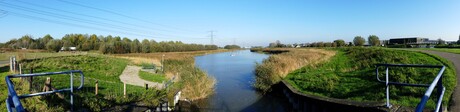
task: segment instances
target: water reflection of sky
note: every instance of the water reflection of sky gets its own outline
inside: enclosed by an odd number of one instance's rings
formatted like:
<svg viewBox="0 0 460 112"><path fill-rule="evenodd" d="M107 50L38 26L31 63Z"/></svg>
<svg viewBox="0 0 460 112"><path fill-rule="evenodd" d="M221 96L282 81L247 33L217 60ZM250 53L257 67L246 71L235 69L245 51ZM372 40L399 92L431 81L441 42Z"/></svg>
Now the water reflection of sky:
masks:
<svg viewBox="0 0 460 112"><path fill-rule="evenodd" d="M238 51L221 53L195 57L195 64L201 69L207 72L207 74L216 78L217 82L215 90L215 94L211 96L207 99L195 102L202 110L207 111L264 111L265 109L276 108L277 103L275 99L277 99L267 95L263 96L257 92L252 88L252 84L254 81L254 68L256 62L260 63L264 59L268 57L268 55L256 53L252 53L247 50L241 50L243 51ZM273 109L268 111L274 111Z"/></svg>

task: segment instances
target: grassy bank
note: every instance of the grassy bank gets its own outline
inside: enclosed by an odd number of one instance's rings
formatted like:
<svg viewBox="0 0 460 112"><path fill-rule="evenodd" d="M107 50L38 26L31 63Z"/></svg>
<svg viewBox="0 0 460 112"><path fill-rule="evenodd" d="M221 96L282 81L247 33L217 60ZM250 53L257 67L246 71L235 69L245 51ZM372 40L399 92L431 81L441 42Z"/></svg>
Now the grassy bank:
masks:
<svg viewBox="0 0 460 112"><path fill-rule="evenodd" d="M447 69L444 73L443 83L446 87L446 91L443 102L447 104L449 100L456 83L455 77L455 72L452 63L439 57L423 53L411 51L398 50L374 48L347 48L338 50L337 54L328 61L314 66L306 66L292 72L285 78L285 80L299 90L307 94L312 94L325 97L330 97L342 99L347 99L359 101L385 101L385 88L384 84L378 83L375 77L375 69L374 64L382 63L399 64L417 64L440 65L446 65ZM439 69L404 68L390 68L390 81L407 83L428 84L434 79ZM406 106L412 107L416 106L422 96L427 88L390 86L390 93L391 103ZM429 101L427 105L429 107L434 107L434 101ZM381 79L385 77L381 75Z"/></svg>
<svg viewBox="0 0 460 112"><path fill-rule="evenodd" d="M133 103L149 107L155 106L159 103L159 99L164 97L166 95L164 91L154 90L150 89L146 90L142 87L127 85L127 97L123 97L123 84L118 78L127 64L129 60L115 58L104 56L65 56L67 57L51 58L46 58L26 61L22 62L24 65L24 70L27 71L31 68L33 68L35 73L40 72L62 71L69 70L82 70L85 75L85 81L83 89L75 92L76 96L74 98L75 108L83 110L96 111L102 111L103 109L116 107L122 105L133 104ZM30 111L64 111L70 108L68 103L69 95L68 93L63 93L65 99L58 98L56 95L45 96L41 97L33 97L22 100L24 106ZM34 77L33 88L26 86L28 82L17 79L14 80L18 93L21 94L35 92L40 92L43 86L46 77ZM69 87L69 75L56 75L54 76L50 76L52 80L52 86L58 89ZM74 85L79 85L80 81L78 75L74 75ZM95 95L95 89L96 80L98 81L99 89L98 95ZM1 88L6 88L3 83L6 83L2 80L0 83ZM3 78L3 74L13 74L6 72L1 72ZM0 110L5 110L5 106L1 106ZM3 89L2 89L2 94L7 92ZM121 111L124 109L120 107ZM4 101L4 99L0 99L0 100Z"/></svg>
<svg viewBox="0 0 460 112"><path fill-rule="evenodd" d="M265 60L260 64L256 64L256 81L254 85L258 90L266 91L270 89L271 85L275 84L282 80L288 73L304 66L310 65L310 66L327 60L331 57L335 55L335 51L324 50L320 49L289 49L290 52L272 55Z"/></svg>
<svg viewBox="0 0 460 112"><path fill-rule="evenodd" d="M416 50L430 50L435 51L446 52L460 54L460 49L458 48L421 48Z"/></svg>

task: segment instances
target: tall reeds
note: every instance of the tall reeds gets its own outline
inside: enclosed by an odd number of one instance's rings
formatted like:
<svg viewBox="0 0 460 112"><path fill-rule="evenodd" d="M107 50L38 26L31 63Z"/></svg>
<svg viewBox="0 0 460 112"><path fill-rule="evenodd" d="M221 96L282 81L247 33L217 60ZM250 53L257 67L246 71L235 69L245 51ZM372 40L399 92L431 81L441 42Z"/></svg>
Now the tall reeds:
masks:
<svg viewBox="0 0 460 112"><path fill-rule="evenodd" d="M270 90L270 87L275 84L282 80L288 73L300 68L304 66L312 66L327 60L336 54L336 52L327 50L319 49L289 49L289 52L282 53L280 54L276 54L272 55L265 60L261 63L257 63L255 73L256 71L256 81L254 85L257 89L264 91Z"/></svg>

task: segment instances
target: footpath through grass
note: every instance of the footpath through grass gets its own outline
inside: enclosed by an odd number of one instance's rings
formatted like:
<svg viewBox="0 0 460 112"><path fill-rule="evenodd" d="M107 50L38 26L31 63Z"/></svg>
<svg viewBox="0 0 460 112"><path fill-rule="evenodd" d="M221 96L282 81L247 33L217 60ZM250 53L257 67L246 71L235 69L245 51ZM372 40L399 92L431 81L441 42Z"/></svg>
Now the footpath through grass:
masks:
<svg viewBox="0 0 460 112"><path fill-rule="evenodd" d="M359 101L385 101L385 85L378 82L375 76L375 64L381 63L396 64L416 64L439 65L444 65L448 68L444 71L443 83L446 87L446 91L444 96L443 103L446 107L456 84L454 66L448 61L439 57L423 53L411 51L389 49L373 48L345 48L343 49L339 49L337 54L328 61L314 66L306 66L288 74L285 80L297 89L306 94L312 94L325 97L330 97L342 99L347 99ZM433 80L439 70L440 69L412 68L390 68L390 76L389 80L395 82L422 84L430 84ZM390 92L391 103L411 107L415 107L418 103L426 90L426 88L416 87L410 87L390 86ZM434 98L432 98L427 104L427 108L434 108ZM380 79L384 79L384 74L380 74ZM437 93L434 91L433 95Z"/></svg>

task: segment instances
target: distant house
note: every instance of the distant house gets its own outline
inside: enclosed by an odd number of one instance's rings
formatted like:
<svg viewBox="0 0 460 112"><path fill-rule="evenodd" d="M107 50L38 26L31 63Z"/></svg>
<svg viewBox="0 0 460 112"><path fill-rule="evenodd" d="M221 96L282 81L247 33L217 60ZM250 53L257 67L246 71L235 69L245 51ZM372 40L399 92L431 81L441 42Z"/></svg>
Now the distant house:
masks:
<svg viewBox="0 0 460 112"><path fill-rule="evenodd" d="M61 47L60 51L66 51L67 50L72 51L76 51L78 49L75 47Z"/></svg>

